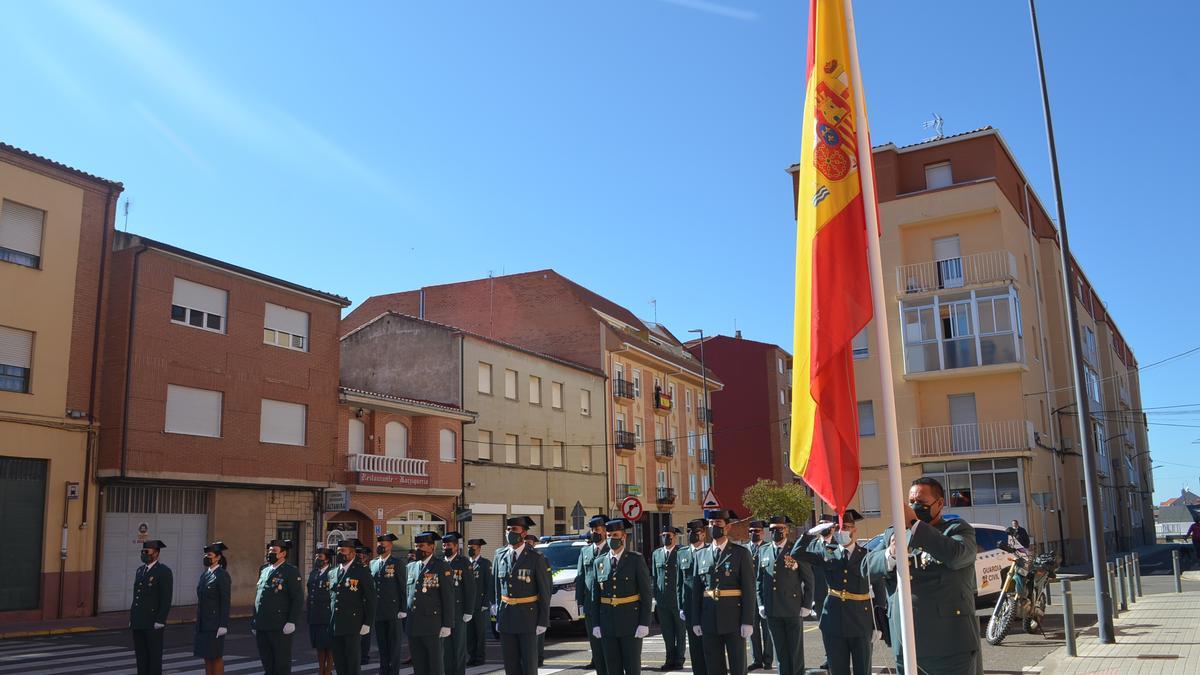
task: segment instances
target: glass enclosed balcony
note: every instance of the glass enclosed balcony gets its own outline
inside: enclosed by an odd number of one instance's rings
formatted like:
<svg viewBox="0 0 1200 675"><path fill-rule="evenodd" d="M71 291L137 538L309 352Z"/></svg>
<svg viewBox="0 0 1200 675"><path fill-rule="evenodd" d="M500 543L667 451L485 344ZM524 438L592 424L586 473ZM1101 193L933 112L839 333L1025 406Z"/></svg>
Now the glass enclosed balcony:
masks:
<svg viewBox="0 0 1200 675"><path fill-rule="evenodd" d="M911 375L978 367L1023 363L1019 297L1014 287L1007 287L939 294L918 300L901 302L901 328L904 344L905 374Z"/></svg>

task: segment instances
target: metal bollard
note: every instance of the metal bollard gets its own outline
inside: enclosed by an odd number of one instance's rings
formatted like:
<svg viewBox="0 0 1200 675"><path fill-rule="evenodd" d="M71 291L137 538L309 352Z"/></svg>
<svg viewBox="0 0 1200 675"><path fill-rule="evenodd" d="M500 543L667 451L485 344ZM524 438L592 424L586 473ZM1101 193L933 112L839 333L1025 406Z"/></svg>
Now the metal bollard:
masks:
<svg viewBox="0 0 1200 675"><path fill-rule="evenodd" d="M1073 657L1077 655L1075 630L1073 612L1073 602L1070 581L1069 579L1062 579L1062 586L1064 628L1066 643L1067 655Z"/></svg>
<svg viewBox="0 0 1200 675"><path fill-rule="evenodd" d="M1134 565L1132 555L1126 555L1125 557L1127 596L1131 605L1136 603L1136 598L1134 576Z"/></svg>
<svg viewBox="0 0 1200 675"><path fill-rule="evenodd" d="M1108 585L1111 610L1114 621L1119 615L1119 604L1116 600L1115 586L1115 579L1116 575L1114 562L1107 563Z"/></svg>
<svg viewBox="0 0 1200 675"><path fill-rule="evenodd" d="M1182 585L1180 563L1180 554L1178 549L1172 550L1172 556L1175 592L1177 593L1182 593Z"/></svg>
<svg viewBox="0 0 1200 675"><path fill-rule="evenodd" d="M1140 556L1136 551L1133 556L1135 571L1135 586L1137 594L1140 598L1143 595L1141 574L1140 569Z"/></svg>
<svg viewBox="0 0 1200 675"><path fill-rule="evenodd" d="M1128 606L1126 594L1125 564L1123 558L1118 558L1116 564L1117 572L1118 592L1120 607L1120 611L1128 611Z"/></svg>

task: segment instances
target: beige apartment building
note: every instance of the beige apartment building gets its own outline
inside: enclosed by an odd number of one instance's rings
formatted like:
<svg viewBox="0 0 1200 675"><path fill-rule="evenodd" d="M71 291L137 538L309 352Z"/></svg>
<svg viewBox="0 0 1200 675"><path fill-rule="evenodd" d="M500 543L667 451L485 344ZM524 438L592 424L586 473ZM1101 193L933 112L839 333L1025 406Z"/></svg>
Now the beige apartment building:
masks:
<svg viewBox="0 0 1200 675"><path fill-rule="evenodd" d="M939 479L947 491L947 510L971 522L1006 525L1015 518L1025 526L1038 546L1065 550L1067 561L1081 561L1086 546L1082 464L1075 435L1064 292L1055 227L997 130L990 128L901 148L891 144L875 148L890 345L880 350L870 326L854 343L860 421L862 480L856 502L867 519L861 528L867 536L880 532L891 522L882 427L877 359L884 355L892 361L904 482L925 474ZM1074 270L1085 283L1079 298L1094 419L1091 426L1100 444L1106 535L1111 545L1147 542L1150 507L1149 460L1143 417L1128 412L1141 409L1134 356L1080 270Z"/></svg>

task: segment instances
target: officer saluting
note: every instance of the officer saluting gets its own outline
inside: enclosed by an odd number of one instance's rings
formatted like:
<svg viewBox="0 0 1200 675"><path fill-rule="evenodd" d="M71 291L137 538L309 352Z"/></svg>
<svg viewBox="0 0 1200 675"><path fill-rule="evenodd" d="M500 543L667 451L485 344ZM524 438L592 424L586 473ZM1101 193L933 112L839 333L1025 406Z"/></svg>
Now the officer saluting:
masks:
<svg viewBox="0 0 1200 675"><path fill-rule="evenodd" d="M163 633L170 609L173 591L173 578L171 570L164 564L158 562L161 549L166 547L162 541L151 540L142 543L141 559L143 563L135 572L134 596L130 611L130 623L135 651L138 675L162 675Z"/></svg>
<svg viewBox="0 0 1200 675"><path fill-rule="evenodd" d="M705 658L709 675L746 675L746 640L751 636L756 608L754 600L755 586L755 572L749 550L730 541L725 528L738 517L732 510L718 509L706 512L712 545L698 552L695 557L695 571L700 585L692 600L693 632L703 638Z"/></svg>
<svg viewBox="0 0 1200 675"><path fill-rule="evenodd" d="M498 552L495 563L496 596L500 599L496 610L497 628L500 635L506 675L537 675L537 636L545 633L549 623L549 607L552 590L549 568L544 558L523 541L525 534L535 522L527 516L516 516L506 520L506 537L509 547Z"/></svg>
<svg viewBox="0 0 1200 675"><path fill-rule="evenodd" d="M361 546L357 539L340 540L337 547L336 564L328 574L330 593L330 608L331 620L329 625L330 643L337 675L358 675L361 667L360 661L361 637L368 635L375 621L377 597L369 570L358 561L356 550Z"/></svg>
<svg viewBox="0 0 1200 675"><path fill-rule="evenodd" d="M193 655L205 660L205 675L219 675L224 672L223 665L224 637L228 632L230 613L231 579L227 571L224 552L228 548L221 542L214 542L204 547L203 563L206 569L201 575L197 587L197 617L194 636Z"/></svg>
<svg viewBox="0 0 1200 675"><path fill-rule="evenodd" d="M475 617L475 612L469 605L476 597L475 579L469 562L460 552L461 534L457 532L449 532L442 537L442 554L451 572L453 601L451 635L443 640L444 666L446 675L464 675L466 667L467 627Z"/></svg>
<svg viewBox="0 0 1200 675"><path fill-rule="evenodd" d="M487 543L484 539L468 539L468 553L470 570L474 581L475 593L469 604L469 610L475 620L467 624L467 638L468 666L484 665L486 661L486 632L491 605L494 603L494 586L491 563L487 558L482 556L482 549Z"/></svg>
<svg viewBox="0 0 1200 675"><path fill-rule="evenodd" d="M765 619L760 612L755 615L752 634L750 640L753 660L746 670L751 671L759 669L770 669L774 656L773 636L768 629ZM759 550L763 543L763 532L767 523L762 519L751 520L748 526L749 542L747 547L750 552L755 570L759 569Z"/></svg>
<svg viewBox="0 0 1200 675"><path fill-rule="evenodd" d="M787 515L775 515L770 520L771 541L760 546L758 553L758 611L769 633L779 660L779 675L800 675L805 672L802 633L803 618L812 614L813 573L808 562L797 555L797 542L789 538L789 526L793 523Z"/></svg>
<svg viewBox="0 0 1200 675"><path fill-rule="evenodd" d="M435 555L435 547L440 538L436 532L426 531L414 537L414 550L417 560L408 564L407 575L408 582L406 597L408 602L406 628L415 672L431 675L441 675L444 671L443 639L450 637L454 614L453 574L445 560L440 556Z"/></svg>
<svg viewBox="0 0 1200 675"><path fill-rule="evenodd" d="M298 569L286 561L293 542L276 539L269 542L257 584L256 595L251 623L264 671L267 675L288 675L291 671L292 649L292 637L304 603L302 580Z"/></svg>
<svg viewBox="0 0 1200 675"><path fill-rule="evenodd" d="M583 669L593 669L602 674L606 672L602 642L593 635L593 631L598 625L598 618L594 595L596 589L595 560L608 551L606 524L608 519L602 515L596 515L589 520L588 525L591 531L588 536L589 544L581 550L577 564L575 588L577 606L584 616L586 629L590 642L592 659Z"/></svg>
<svg viewBox="0 0 1200 675"><path fill-rule="evenodd" d="M405 565L392 554L393 543L398 537L391 532L377 537L376 552L378 557L371 561L370 570L376 591L376 616L375 629L379 650L380 667L379 672L384 675L397 675L400 667L401 635L401 619L404 615L405 573Z"/></svg>
<svg viewBox="0 0 1200 675"><path fill-rule="evenodd" d="M649 634L653 591L644 557L626 548L626 532L633 524L622 518L607 522L609 553L595 559L597 585L595 593L598 612L598 624L592 631L593 637L600 638L604 649L607 675L639 675L641 667L642 640Z"/></svg>
<svg viewBox="0 0 1200 675"><path fill-rule="evenodd" d="M678 592L680 615L687 627L686 634L693 675L708 675L704 657L702 637L691 628L700 624L699 616L694 609L694 595L702 592L702 584L695 575L695 559L697 554L708 546L705 540L707 521L703 519L695 519L687 523L688 535L688 545L679 552L678 557L679 572L678 579Z"/></svg>
<svg viewBox="0 0 1200 675"><path fill-rule="evenodd" d="M662 545L653 552L651 572L657 616L660 624L666 653L665 662L660 669L664 672L683 668L685 657L686 629L681 616L678 591L679 579L679 569L678 560L680 549L677 541L682 531L669 525L664 525L660 538Z"/></svg>

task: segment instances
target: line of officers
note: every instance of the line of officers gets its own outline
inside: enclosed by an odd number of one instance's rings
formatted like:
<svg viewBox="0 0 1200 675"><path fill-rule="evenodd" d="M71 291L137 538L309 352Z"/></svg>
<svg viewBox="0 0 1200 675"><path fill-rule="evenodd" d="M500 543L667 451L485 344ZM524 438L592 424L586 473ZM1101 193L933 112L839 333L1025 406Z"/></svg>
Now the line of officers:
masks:
<svg viewBox="0 0 1200 675"><path fill-rule="evenodd" d="M459 533L423 532L414 538L414 547L404 562L393 554L394 533L378 537L374 554L357 539L340 540L336 547L317 549L306 584L292 558L292 541L270 540L256 586L251 628L266 675L291 674L294 636L302 618L308 629L309 644L317 653L318 675L358 675L368 653L373 632L379 646L379 673L394 675L408 662L422 675L464 675L467 666L484 664L487 618L494 617L509 675L536 675L539 658L539 640L548 627L552 588L548 564L527 540L533 520L523 516L506 520L506 546L496 552L495 566L480 554L486 541L472 538L464 556ZM154 540L142 543L142 564L136 572L130 618L138 675L161 675L164 630L173 599L172 571L158 559L165 543ZM231 579L226 569L227 546L218 541L204 547L204 568L197 586L194 655L204 660L206 675L223 674L224 642L229 631ZM408 638L409 657L402 660L402 635Z"/></svg>

